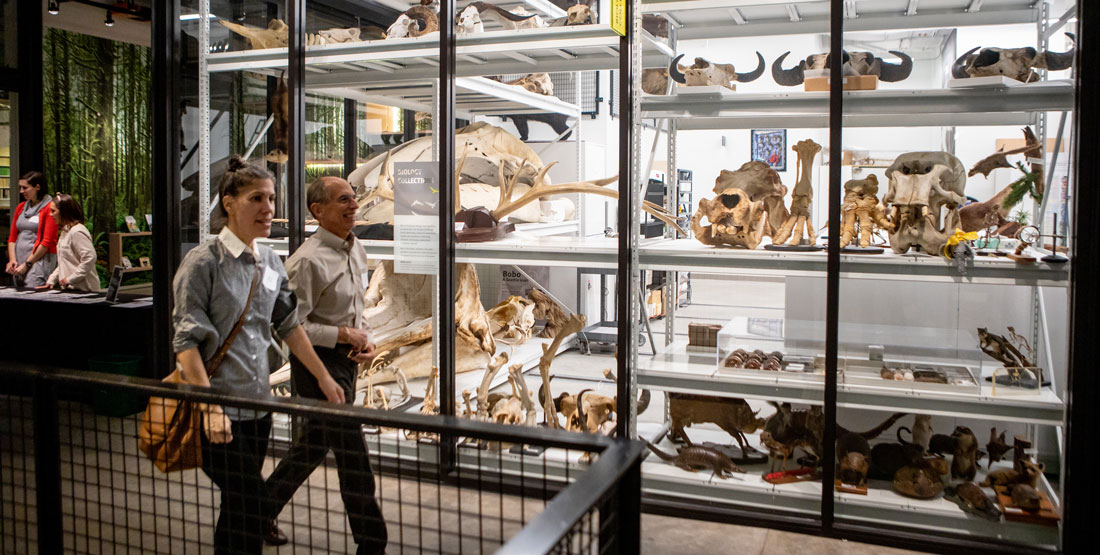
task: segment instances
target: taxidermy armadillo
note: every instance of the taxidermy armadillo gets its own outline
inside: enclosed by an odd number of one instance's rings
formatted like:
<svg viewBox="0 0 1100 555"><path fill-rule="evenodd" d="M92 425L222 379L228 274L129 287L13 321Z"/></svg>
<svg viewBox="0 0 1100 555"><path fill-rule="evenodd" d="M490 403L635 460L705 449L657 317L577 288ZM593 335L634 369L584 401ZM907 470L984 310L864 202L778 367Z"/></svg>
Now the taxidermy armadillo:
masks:
<svg viewBox="0 0 1100 555"><path fill-rule="evenodd" d="M697 445L680 448L678 454L674 456L662 451L647 441L648 447L660 458L688 471L694 472L705 469L711 469L714 475L724 479L735 473L744 473L745 471L738 467L729 457L714 449Z"/></svg>

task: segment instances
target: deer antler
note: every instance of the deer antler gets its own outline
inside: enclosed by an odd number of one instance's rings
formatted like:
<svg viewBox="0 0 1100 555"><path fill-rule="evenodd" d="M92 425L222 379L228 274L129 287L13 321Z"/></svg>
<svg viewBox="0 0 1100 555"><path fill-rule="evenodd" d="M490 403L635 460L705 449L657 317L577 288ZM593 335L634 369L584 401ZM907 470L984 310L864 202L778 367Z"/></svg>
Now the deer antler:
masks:
<svg viewBox="0 0 1100 555"><path fill-rule="evenodd" d="M499 194L498 207L504 204L511 199L516 184L524 168L526 167L527 161L523 159L519 168L515 171L511 180L506 180L504 176L503 163L498 164L498 174Z"/></svg>
<svg viewBox="0 0 1100 555"><path fill-rule="evenodd" d="M662 207L649 201L643 201L643 210L652 215L659 220L665 223L686 237L688 235L686 231L680 227L674 216L669 213Z"/></svg>
<svg viewBox="0 0 1100 555"><path fill-rule="evenodd" d="M469 147L469 143L467 140L464 144L463 154L456 168L454 177L455 199L454 211L456 214L462 210L461 203L461 198L460 177L468 152Z"/></svg>
<svg viewBox="0 0 1100 555"><path fill-rule="evenodd" d="M558 162L552 162L541 169L535 179L535 185L522 196L514 200L509 199L502 202L491 212L494 219L498 221L528 204L541 197L577 193L588 193L617 198L617 192L604 188L608 184L616 182L617 176L598 180L549 185L544 182L546 173Z"/></svg>

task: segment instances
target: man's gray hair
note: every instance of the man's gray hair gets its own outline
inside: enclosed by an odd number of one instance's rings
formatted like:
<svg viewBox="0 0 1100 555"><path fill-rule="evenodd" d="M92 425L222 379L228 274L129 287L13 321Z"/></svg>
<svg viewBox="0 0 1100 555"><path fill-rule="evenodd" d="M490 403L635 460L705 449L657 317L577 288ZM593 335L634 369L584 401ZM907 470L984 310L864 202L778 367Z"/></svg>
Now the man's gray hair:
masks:
<svg viewBox="0 0 1100 555"><path fill-rule="evenodd" d="M330 200L326 186L329 180L325 177L321 177L310 184L307 189L307 208L312 213L311 205L315 203L324 204ZM312 215L316 218L316 213Z"/></svg>

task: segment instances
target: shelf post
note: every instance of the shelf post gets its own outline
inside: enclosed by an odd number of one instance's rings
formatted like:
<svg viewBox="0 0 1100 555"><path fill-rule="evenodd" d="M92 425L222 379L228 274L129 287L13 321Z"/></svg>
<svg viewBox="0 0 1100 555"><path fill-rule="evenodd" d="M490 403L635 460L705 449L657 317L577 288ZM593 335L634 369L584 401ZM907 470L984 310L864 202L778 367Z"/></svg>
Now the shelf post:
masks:
<svg viewBox="0 0 1100 555"><path fill-rule="evenodd" d="M152 210L153 214L152 241L156 261L153 270L153 334L152 359L148 366L154 370L154 377L159 378L172 368L174 356L171 347L172 325L171 320L172 302L171 295L174 272L180 260L180 113L181 51L180 46L179 0L167 0L153 4L152 27L152 86L153 164Z"/></svg>
<svg viewBox="0 0 1100 555"><path fill-rule="evenodd" d="M832 530L834 519L835 442L837 426L837 396L839 295L841 199L841 156L843 149L842 135L843 117L843 64L837 62L843 49L843 0L831 0L830 23L830 50L833 62L830 69L829 106L829 139L828 236L827 257L824 407L825 427L822 446L823 468L821 511L822 525L827 534Z"/></svg>
<svg viewBox="0 0 1100 555"><path fill-rule="evenodd" d="M455 155L455 96L456 38L454 20L456 9L456 0L440 0L440 39L439 92L437 99L439 117L433 123L433 133L438 144L439 182L440 200L439 204L438 293L438 352L440 415L451 416L455 414L455 317L454 270L455 252L454 241L455 189L458 185L454 177ZM443 436L440 442L440 464L442 473L450 473L456 466L456 437Z"/></svg>
<svg viewBox="0 0 1100 555"><path fill-rule="evenodd" d="M344 177L347 178L355 169L357 165L358 135L357 137L358 109L358 105L356 99L344 99Z"/></svg>
<svg viewBox="0 0 1100 555"><path fill-rule="evenodd" d="M288 45L288 65L289 121L286 184L287 197L286 201L289 232L288 243L288 256L293 254L304 239L305 201L304 197L305 163L304 137L305 129L305 46L306 0L288 0L288 25L290 31Z"/></svg>
<svg viewBox="0 0 1100 555"><path fill-rule="evenodd" d="M636 413L635 399L636 377L633 371L638 349L635 328L639 318L638 297L640 293L637 258L637 199L635 194L639 177L636 172L638 160L634 155L639 149L635 126L640 116L633 93L635 72L640 72L641 57L634 49L634 40L641 32L641 18L634 17L639 4L638 0L626 0L626 20L629 24L626 35L620 38L619 57L619 147L618 258L616 281L617 304L616 308L618 329L617 342L617 397L620 401L619 406L628 408L617 418L616 431L619 438L634 438Z"/></svg>

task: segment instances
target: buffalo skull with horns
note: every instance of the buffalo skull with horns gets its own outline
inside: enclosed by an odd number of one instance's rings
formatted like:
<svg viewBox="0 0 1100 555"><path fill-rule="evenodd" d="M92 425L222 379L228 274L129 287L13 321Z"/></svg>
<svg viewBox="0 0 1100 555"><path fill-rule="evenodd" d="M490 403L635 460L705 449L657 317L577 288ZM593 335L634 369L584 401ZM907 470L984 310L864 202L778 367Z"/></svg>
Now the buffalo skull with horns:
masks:
<svg viewBox="0 0 1100 555"><path fill-rule="evenodd" d="M762 55L757 51L758 61L758 67L751 72L743 73L736 72L733 64L722 64L712 63L703 58L697 57L693 65L689 66L682 66L677 63L685 56L682 54L673 59L669 67L668 73L671 78L678 83L689 86L696 86L719 85L733 90L733 82L747 83L756 80L763 74L766 64Z"/></svg>
<svg viewBox="0 0 1100 555"><path fill-rule="evenodd" d="M889 63L869 52L858 52L850 53L844 50L842 71L844 76L875 75L883 82L896 82L908 78L912 71L913 65L912 58L903 52L891 51L889 52L902 60L900 64ZM791 52L786 52L773 63L772 74L776 83L783 86L796 86L804 83L806 70L824 70L831 68L831 54L816 54L809 56L792 69L783 69L782 63Z"/></svg>
<svg viewBox="0 0 1100 555"><path fill-rule="evenodd" d="M1063 53L1046 51L1040 54L1034 47L1007 49L991 47L987 48L975 47L958 58L952 66L952 77L956 79L965 79L971 77L981 77L1002 75L1026 83L1038 81L1040 76L1033 69L1047 69L1053 71L1065 70L1072 66L1075 54L1075 48ZM1072 33L1065 33L1072 40L1076 39Z"/></svg>

